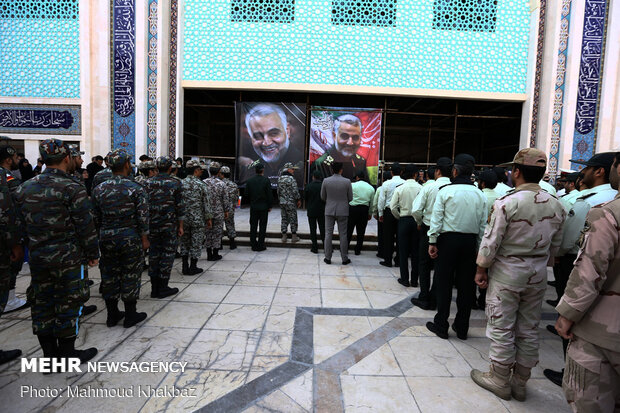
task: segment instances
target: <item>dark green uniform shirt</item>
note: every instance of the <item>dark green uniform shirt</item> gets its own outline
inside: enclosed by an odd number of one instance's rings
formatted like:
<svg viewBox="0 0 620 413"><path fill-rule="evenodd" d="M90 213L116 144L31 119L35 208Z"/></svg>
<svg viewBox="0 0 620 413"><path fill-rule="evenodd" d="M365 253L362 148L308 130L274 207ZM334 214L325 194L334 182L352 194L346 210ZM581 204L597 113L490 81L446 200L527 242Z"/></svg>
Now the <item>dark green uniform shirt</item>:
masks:
<svg viewBox="0 0 620 413"><path fill-rule="evenodd" d="M321 192L322 180L312 180L305 188L305 196L307 211L307 216L312 218L316 218L324 215L325 207L325 202L321 198L320 194Z"/></svg>
<svg viewBox="0 0 620 413"><path fill-rule="evenodd" d="M250 208L257 211L263 211L272 207L272 196L271 185L269 179L261 175L255 175L246 182L245 194L250 203Z"/></svg>

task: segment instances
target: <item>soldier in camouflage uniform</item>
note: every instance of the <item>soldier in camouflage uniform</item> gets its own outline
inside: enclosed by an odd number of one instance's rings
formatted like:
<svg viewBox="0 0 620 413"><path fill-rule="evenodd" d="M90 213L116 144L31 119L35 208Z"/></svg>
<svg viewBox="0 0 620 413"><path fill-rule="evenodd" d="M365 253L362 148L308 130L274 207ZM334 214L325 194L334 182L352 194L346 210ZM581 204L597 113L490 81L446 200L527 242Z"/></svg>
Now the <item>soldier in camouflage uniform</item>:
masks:
<svg viewBox="0 0 620 413"><path fill-rule="evenodd" d="M85 187L74 180L67 172L71 163L68 145L57 139L47 139L40 144L39 151L47 167L44 172L21 185L16 191L15 198L25 225L25 231L29 241L31 284L28 290L28 298L30 302L34 334L38 337L45 357L79 357L83 363L97 355L97 349L75 350L74 346L79 330L83 304L88 300L90 293L83 265L85 259L91 267L98 264L99 252L97 235Z"/></svg>
<svg viewBox="0 0 620 413"><path fill-rule="evenodd" d="M230 168L226 166L222 166L221 171L222 179L226 186L226 191L230 204L230 208L228 216L225 220L226 231L230 242L230 249L233 250L237 247L235 242L236 234L234 217L235 211L239 196L239 190L237 184L230 180L231 174Z"/></svg>
<svg viewBox="0 0 620 413"><path fill-rule="evenodd" d="M108 157L110 154L109 152L108 154L104 159L104 160L106 164L106 168L96 173L93 179L91 187L91 191L97 186L101 183L107 180L112 178L113 174L108 163Z"/></svg>
<svg viewBox="0 0 620 413"><path fill-rule="evenodd" d="M204 230L212 225L212 215L210 209L210 203L208 190L206 184L200 180L203 171L198 161L194 160L189 160L186 165L186 169L188 174L186 178L182 180L183 200L185 206L186 216L184 224L184 233L181 239L182 271L183 275L194 275L202 273L203 269L197 267L197 262L201 255L202 248L205 243L206 234Z"/></svg>
<svg viewBox="0 0 620 413"><path fill-rule="evenodd" d="M71 175L73 175L75 179L83 185L85 185L85 180L82 171L83 171L81 167L83 163L83 160L81 156L84 152L78 150L78 146L74 144L69 145L72 163L70 170Z"/></svg>
<svg viewBox="0 0 620 413"><path fill-rule="evenodd" d="M618 229L620 225L620 194L616 194L615 200L592 207L587 215L585 228L582 233L578 255L568 281L564 294L556 308L560 315L554 327L562 337L571 340L567 351L565 372L563 378L563 388L568 402L575 412L617 412L620 405L620 240ZM618 190L620 178L620 151L616 155L610 174L610 182L613 189Z"/></svg>
<svg viewBox="0 0 620 413"><path fill-rule="evenodd" d="M152 285L151 298L164 298L176 294L179 289L167 287L178 244L178 238L183 235L184 208L181 183L170 176L173 160L169 157L163 156L156 159L156 163L159 173L146 181L149 204L150 230L149 239L150 243L149 254L149 274Z"/></svg>
<svg viewBox="0 0 620 413"><path fill-rule="evenodd" d="M513 397L522 402L526 397L526 383L530 376L530 370L538 364L538 332L546 286L548 263L559 249L562 238L562 225L567 214L560 202L553 196L541 189L538 183L545 172L547 159L545 153L535 148L527 148L518 152L512 163L512 177L516 189L495 201L479 250L477 260L478 269L475 280L479 287L488 289L486 301L487 336L491 341L490 352L491 368L487 373L472 369L471 378L480 386L507 400Z"/></svg>
<svg viewBox="0 0 620 413"><path fill-rule="evenodd" d="M138 165L138 169L139 173L135 178L135 182L136 182L144 186L146 185L146 180L156 175L157 173L157 169L154 160L149 160L142 162Z"/></svg>
<svg viewBox="0 0 620 413"><path fill-rule="evenodd" d="M136 306L139 295L143 265L143 251L149 247L148 235L149 229L149 210L146 191L141 185L127 178L130 168L130 156L124 149L116 149L108 155L108 164L114 174L113 178L102 183L93 190L93 198L96 224L99 229L101 256L100 268L101 272L101 282L100 291L105 301L107 310L107 327L113 327L124 317L124 327L128 329L146 318L146 313L137 313ZM119 297L124 302L125 313L119 311L118 306Z"/></svg>
<svg viewBox="0 0 620 413"><path fill-rule="evenodd" d="M23 250L19 241L21 240L21 232L19 229L19 222L17 218L17 212L7 182L7 176L5 168L0 168L0 316L3 312L8 298L10 288L11 276L10 267L12 262L21 261L23 258ZM16 350L0 351L0 365L11 361L22 355L21 350Z"/></svg>
<svg viewBox="0 0 620 413"><path fill-rule="evenodd" d="M228 216L230 212L230 206L228 201L225 183L219 178L220 168L220 164L212 161L209 167L210 177L204 180L207 186L210 199L210 208L212 215L212 226L206 230L206 248L208 256L208 261L216 261L223 257L217 253L221 248L221 242L223 234L224 225L224 221Z"/></svg>
<svg viewBox="0 0 620 413"><path fill-rule="evenodd" d="M299 238L297 234L298 223L297 208L301 206L301 200L296 181L293 175L297 167L290 163L286 163L278 180L277 190L281 213L281 225L282 241L284 244L287 240L287 230L290 223L292 235L292 242L298 242Z"/></svg>
<svg viewBox="0 0 620 413"><path fill-rule="evenodd" d="M12 197L17 189L22 183L20 179L13 175L10 171L17 169L17 153L13 147L8 145L0 147L0 169L4 172L9 190L12 195ZM27 302L15 295L16 281L18 273L21 271L23 264L23 259L10 263L10 278L9 293L4 312L8 313L22 309L27 307Z"/></svg>

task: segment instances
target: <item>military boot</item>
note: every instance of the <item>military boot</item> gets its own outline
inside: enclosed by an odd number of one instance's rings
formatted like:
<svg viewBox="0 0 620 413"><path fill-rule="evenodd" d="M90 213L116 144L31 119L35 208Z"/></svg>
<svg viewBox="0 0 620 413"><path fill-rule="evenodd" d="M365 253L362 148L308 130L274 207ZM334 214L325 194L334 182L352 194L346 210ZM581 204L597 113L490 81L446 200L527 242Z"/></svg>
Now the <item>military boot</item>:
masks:
<svg viewBox="0 0 620 413"><path fill-rule="evenodd" d="M124 301L125 312L126 316L123 324L124 328L129 328L146 319L147 315L145 312L137 312L136 309L137 301Z"/></svg>
<svg viewBox="0 0 620 413"><path fill-rule="evenodd" d="M213 253L211 248L206 248L207 254L207 261L214 261L213 257Z"/></svg>
<svg viewBox="0 0 620 413"><path fill-rule="evenodd" d="M59 357L64 358L79 358L81 363L85 363L93 358L97 355L98 351L96 348L92 347L85 350L76 350L74 346L75 346L76 337L69 338L58 338L58 351Z"/></svg>
<svg viewBox="0 0 620 413"><path fill-rule="evenodd" d="M118 300L114 299L106 299L105 302L107 310L107 317L106 324L108 327L112 327L116 325L119 321L125 317L125 312L119 311L118 306Z"/></svg>
<svg viewBox="0 0 620 413"><path fill-rule="evenodd" d="M526 383L529 379L531 375L531 369L518 364L515 364L510 382L511 390L512 397L519 401L526 401Z"/></svg>
<svg viewBox="0 0 620 413"><path fill-rule="evenodd" d="M286 243L287 241L287 233L282 233L282 237L281 239L282 243Z"/></svg>
<svg viewBox="0 0 620 413"><path fill-rule="evenodd" d="M213 259L214 261L221 260L223 258L222 256L218 254L219 249L215 248L213 248Z"/></svg>
<svg viewBox="0 0 620 413"><path fill-rule="evenodd" d="M292 236L291 242L294 243L299 242L300 240L299 236L295 233L293 233Z"/></svg>
<svg viewBox="0 0 620 413"><path fill-rule="evenodd" d="M18 349L14 349L16 350L10 350L4 351L0 350L0 365L7 363L13 360L14 360L22 355L22 351Z"/></svg>
<svg viewBox="0 0 620 413"><path fill-rule="evenodd" d="M230 250L233 250L237 248L237 247L236 243L235 238L231 238L230 241Z"/></svg>
<svg viewBox="0 0 620 413"><path fill-rule="evenodd" d="M151 277L151 298L158 298L159 294L159 287L160 283L159 281L160 279L156 277Z"/></svg>
<svg viewBox="0 0 620 413"><path fill-rule="evenodd" d="M497 396L505 400L511 400L510 373L510 369L492 364L491 363L489 372L482 372L476 369L472 370L470 374L473 381L481 387L493 393Z"/></svg>
<svg viewBox="0 0 620 413"><path fill-rule="evenodd" d="M190 267L189 267L187 275L195 275L199 274L203 272L203 269L197 267L197 263L198 259L192 258Z"/></svg>
<svg viewBox="0 0 620 413"><path fill-rule="evenodd" d="M183 255L182 258L182 274L185 275L192 275L190 274L189 273L189 263L188 259L189 259L188 255Z"/></svg>
<svg viewBox="0 0 620 413"><path fill-rule="evenodd" d="M37 335L37 337L42 349L44 357L49 358L58 357L58 345L56 337L49 335Z"/></svg>
<svg viewBox="0 0 620 413"><path fill-rule="evenodd" d="M178 293L178 288L172 288L168 286L169 279L159 279L159 289L157 298L166 298L166 297L174 295Z"/></svg>

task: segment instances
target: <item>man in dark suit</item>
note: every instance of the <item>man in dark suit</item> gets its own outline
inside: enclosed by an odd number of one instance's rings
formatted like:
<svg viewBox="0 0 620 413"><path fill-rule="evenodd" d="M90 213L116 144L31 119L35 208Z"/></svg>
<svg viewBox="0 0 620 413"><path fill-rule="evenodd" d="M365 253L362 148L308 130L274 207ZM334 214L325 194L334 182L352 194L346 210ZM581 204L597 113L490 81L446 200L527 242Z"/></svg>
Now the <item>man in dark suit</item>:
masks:
<svg viewBox="0 0 620 413"><path fill-rule="evenodd" d="M305 188L305 196L310 233L312 244L311 252L318 253L318 245L316 228L318 223L321 242L324 243L325 223L325 202L321 199L322 177L322 173L318 170L314 170L312 174L312 180Z"/></svg>
<svg viewBox="0 0 620 413"><path fill-rule="evenodd" d="M349 202L353 200L352 185L350 180L342 176L343 164L340 162L333 162L332 167L333 175L323 181L321 189L321 199L326 202L325 211L325 220L326 230L324 243L325 255L324 262L331 265L332 247L332 240L334 225L337 220L338 223L338 229L340 240L340 249L342 261L342 265L346 265L351 262L347 255L348 244L347 239L347 222L349 211Z"/></svg>
<svg viewBox="0 0 620 413"><path fill-rule="evenodd" d="M270 182L264 175L264 166L260 163L255 166L256 175L250 178L246 183L245 194L250 203L250 238L251 246L253 251L264 251L266 248L264 244L268 218L268 214L271 209L272 203L272 194ZM257 237L257 228L259 225L258 240Z"/></svg>

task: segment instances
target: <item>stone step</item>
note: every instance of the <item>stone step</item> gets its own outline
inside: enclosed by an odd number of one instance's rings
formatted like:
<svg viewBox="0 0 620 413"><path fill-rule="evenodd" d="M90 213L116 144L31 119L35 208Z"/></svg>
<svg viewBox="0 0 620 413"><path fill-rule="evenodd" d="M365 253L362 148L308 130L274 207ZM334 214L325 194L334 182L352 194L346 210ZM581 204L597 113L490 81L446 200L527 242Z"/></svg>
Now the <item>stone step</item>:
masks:
<svg viewBox="0 0 620 413"><path fill-rule="evenodd" d="M299 249L310 249L312 244L309 238L300 237L300 241L295 243L291 242L290 233L286 243L281 242L281 234L277 233L277 237L275 236L265 238L265 246L268 247L294 248ZM246 235L241 232L237 232L236 243L239 246L251 246L249 234ZM366 239L361 250L368 251L377 251L377 242L366 242ZM338 239L334 239L332 243L334 251L338 251L340 244ZM229 242L228 238L225 235L221 244L229 246ZM354 241L350 246L349 250L352 250L354 246ZM322 244L319 240L319 248L322 248Z"/></svg>
<svg viewBox="0 0 620 413"><path fill-rule="evenodd" d="M364 240L364 244L368 243L376 245L377 241L377 235L365 235ZM277 238L278 240L282 237L280 232L271 232L267 231L266 234L266 240L268 239ZM303 240L305 239L310 240L310 234L308 233L298 232L297 235ZM249 231L237 230L237 235L243 237L249 238ZM334 233L333 238L334 241L339 240L339 234ZM353 234L352 238L352 242L355 242L357 239L357 235ZM291 236L290 232L288 233L289 241Z"/></svg>

